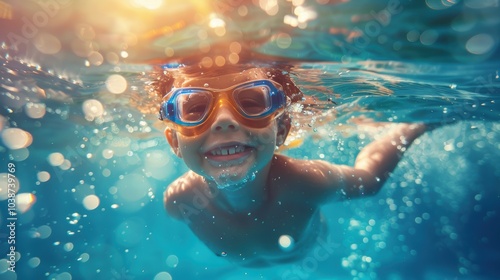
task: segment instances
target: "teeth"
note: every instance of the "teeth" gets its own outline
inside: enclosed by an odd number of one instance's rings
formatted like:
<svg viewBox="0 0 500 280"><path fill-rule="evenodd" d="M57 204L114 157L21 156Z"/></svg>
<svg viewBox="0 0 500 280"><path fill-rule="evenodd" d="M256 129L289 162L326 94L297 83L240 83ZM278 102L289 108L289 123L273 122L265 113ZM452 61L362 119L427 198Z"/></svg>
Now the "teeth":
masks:
<svg viewBox="0 0 500 280"><path fill-rule="evenodd" d="M240 145L238 145L233 147L227 148L218 148L210 151L211 154L215 156L226 155L232 155L234 154L243 152L245 150L244 146Z"/></svg>

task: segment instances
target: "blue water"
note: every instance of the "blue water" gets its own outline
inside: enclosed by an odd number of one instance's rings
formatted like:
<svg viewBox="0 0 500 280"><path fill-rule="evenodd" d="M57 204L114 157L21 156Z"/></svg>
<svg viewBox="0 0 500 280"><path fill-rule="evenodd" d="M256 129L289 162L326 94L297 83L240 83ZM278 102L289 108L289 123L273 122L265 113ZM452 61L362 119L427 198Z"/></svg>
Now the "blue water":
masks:
<svg viewBox="0 0 500 280"><path fill-rule="evenodd" d="M374 197L328 204L321 209L329 225L332 244L325 259L310 254L298 262L263 269L241 268L212 253L191 232L187 226L168 217L162 205L162 195L167 185L188 170L171 152L154 113L141 113L136 107L146 95L144 86L151 68L147 61L164 57L167 45L173 53L172 60L197 51L204 20L190 22L173 33L150 39L149 44L128 46L129 59L115 63L106 53L116 51L108 40L112 26L90 16L94 10L82 2L72 2L53 15L50 23L39 27L39 34L52 34L63 47L56 53L50 53L53 48L34 39L15 48L8 34L22 34L23 15L30 19L38 11L35 4L8 3L15 9L11 20L0 12L0 147L0 279L323 279L498 279L500 275L500 108L500 22L498 1L305 1L304 6L315 12L316 18L308 20L306 26L294 27L283 23L283 17L291 11L292 1L279 1L279 11L273 17L248 1L215 1L226 22L226 36L207 34L205 40L212 43L235 38L252 44L252 51L260 55L260 60L285 62L294 80L305 94L316 97L317 102L296 116L295 144L281 153L297 158L326 160L340 164L353 164L358 151L377 135L361 123L370 122L423 122L438 125L436 129L423 135L410 147L381 191ZM108 58L100 65L99 56L80 57L77 49L70 47L75 31L70 13L81 13L78 23L94 26L96 50ZM10 236L7 173L16 176L18 204L15 236L16 255L15 272L9 271ZM126 79L127 89L115 95L106 83L112 74ZM235 16L242 5L248 6L248 17ZM182 11L187 2L169 6L172 11ZM110 18L124 11L108 10ZM15 167L15 172L8 172L9 163ZM164 7L158 14L170 11Z"/></svg>

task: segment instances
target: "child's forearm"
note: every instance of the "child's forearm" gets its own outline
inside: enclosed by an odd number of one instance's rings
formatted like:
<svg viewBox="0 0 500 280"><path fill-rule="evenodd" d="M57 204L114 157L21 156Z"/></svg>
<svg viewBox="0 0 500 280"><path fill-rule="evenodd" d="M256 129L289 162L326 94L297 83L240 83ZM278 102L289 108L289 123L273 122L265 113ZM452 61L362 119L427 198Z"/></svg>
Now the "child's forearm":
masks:
<svg viewBox="0 0 500 280"><path fill-rule="evenodd" d="M389 173L393 171L407 147L409 147L413 141L426 131L425 125L421 124L404 124L398 124L394 127L385 135L371 143L362 149L356 159L354 168L364 170L376 177L380 179L380 185L388 178Z"/></svg>

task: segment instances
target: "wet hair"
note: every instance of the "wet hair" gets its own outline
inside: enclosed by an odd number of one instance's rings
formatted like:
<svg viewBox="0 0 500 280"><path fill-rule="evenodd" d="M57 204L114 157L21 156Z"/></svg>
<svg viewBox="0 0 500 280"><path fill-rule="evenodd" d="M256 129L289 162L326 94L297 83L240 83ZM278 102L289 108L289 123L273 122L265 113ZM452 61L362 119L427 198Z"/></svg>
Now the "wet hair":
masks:
<svg viewBox="0 0 500 280"><path fill-rule="evenodd" d="M151 80L148 86L148 90L161 100L172 88L174 83L177 79L181 79L201 77L215 77L226 74L229 72L242 72L253 68L257 68L261 70L272 80L280 84L288 97L290 98L292 102L296 102L302 99L302 93L295 83L293 81L287 69L267 67L259 67L255 65L243 64L238 64L234 65L228 65L221 67L216 67L204 68L198 65L194 66L184 66L174 69L157 69L151 73Z"/></svg>
<svg viewBox="0 0 500 280"><path fill-rule="evenodd" d="M292 103L300 101L303 95L290 76L287 66L278 68L265 66L261 67L254 64L232 64L219 67L214 66L209 69L197 64L193 66L181 66L171 69L165 68L162 66L156 66L151 73L146 75L146 96L133 96L131 102L137 108L143 113L148 114L152 113L157 114L163 98L172 88L174 83L177 79L194 78L202 76L206 77L215 77L232 72L240 72L254 68L259 68L272 80L278 83L282 86L285 93L290 99Z"/></svg>

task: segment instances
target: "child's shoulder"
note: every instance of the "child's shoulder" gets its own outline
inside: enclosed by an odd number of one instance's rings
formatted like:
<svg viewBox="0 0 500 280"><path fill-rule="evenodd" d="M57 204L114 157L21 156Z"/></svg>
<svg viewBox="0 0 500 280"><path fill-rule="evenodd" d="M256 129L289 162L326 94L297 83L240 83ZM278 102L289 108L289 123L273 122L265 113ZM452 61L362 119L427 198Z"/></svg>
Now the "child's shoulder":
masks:
<svg viewBox="0 0 500 280"><path fill-rule="evenodd" d="M284 196L292 199L307 200L311 202L316 201L324 201L326 197L329 197L343 187L343 175L340 166L321 160L296 159L281 155L275 155L269 176L274 187L280 197Z"/></svg>
<svg viewBox="0 0 500 280"><path fill-rule="evenodd" d="M176 217L180 217L179 209L178 205L185 204L192 200L192 193L195 186L200 179L198 175L192 171L188 171L183 175L178 178L169 185L166 190L164 194L164 204L166 209L171 216Z"/></svg>

